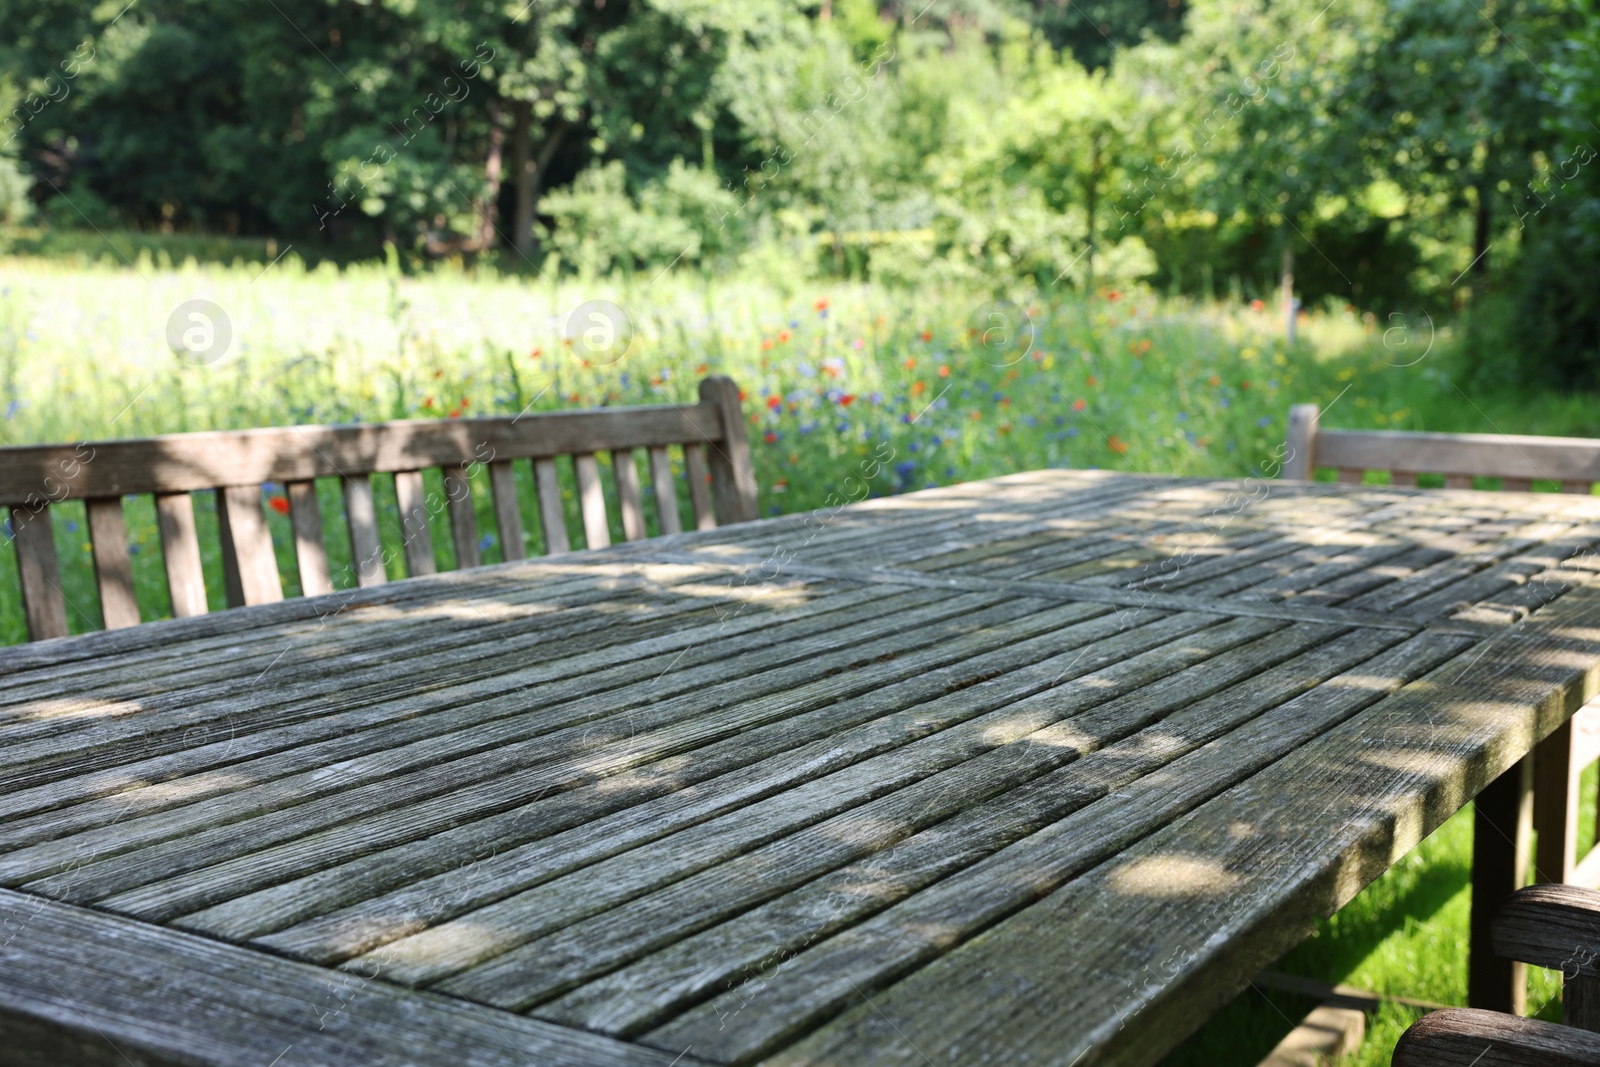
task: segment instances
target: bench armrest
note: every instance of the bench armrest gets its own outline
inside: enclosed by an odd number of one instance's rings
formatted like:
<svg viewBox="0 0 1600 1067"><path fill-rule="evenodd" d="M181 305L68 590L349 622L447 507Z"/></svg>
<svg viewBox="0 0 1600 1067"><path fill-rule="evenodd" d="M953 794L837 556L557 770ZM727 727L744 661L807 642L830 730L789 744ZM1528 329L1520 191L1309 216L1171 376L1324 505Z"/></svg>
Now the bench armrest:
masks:
<svg viewBox="0 0 1600 1067"><path fill-rule="evenodd" d="M1498 910L1492 926L1492 944L1497 955L1561 971L1565 978L1600 978L1600 892L1570 885L1542 884L1519 889Z"/></svg>
<svg viewBox="0 0 1600 1067"><path fill-rule="evenodd" d="M1392 1060L1393 1067L1600 1067L1600 1035L1566 1026L1476 1009L1450 1009L1431 1013L1411 1026L1398 1042Z"/></svg>

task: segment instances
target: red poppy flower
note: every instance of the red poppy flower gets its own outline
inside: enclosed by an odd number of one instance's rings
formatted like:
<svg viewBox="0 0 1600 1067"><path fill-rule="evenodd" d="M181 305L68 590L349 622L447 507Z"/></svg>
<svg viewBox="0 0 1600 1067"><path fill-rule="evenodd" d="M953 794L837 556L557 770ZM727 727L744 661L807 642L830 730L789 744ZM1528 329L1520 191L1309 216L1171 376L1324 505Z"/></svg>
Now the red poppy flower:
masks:
<svg viewBox="0 0 1600 1067"><path fill-rule="evenodd" d="M1112 435L1108 440L1108 448L1113 452L1120 455L1126 453L1129 447L1127 443L1123 441L1116 435Z"/></svg>
<svg viewBox="0 0 1600 1067"><path fill-rule="evenodd" d="M813 309L819 312L827 310L829 306L829 301L825 298L816 301Z"/></svg>
<svg viewBox="0 0 1600 1067"><path fill-rule="evenodd" d="M931 331L925 329L920 335L921 340L924 342L931 342L933 336Z"/></svg>
<svg viewBox="0 0 1600 1067"><path fill-rule="evenodd" d="M268 498L268 504L271 509L281 515L287 515L290 510L290 504L287 498L280 496L273 496Z"/></svg>
<svg viewBox="0 0 1600 1067"><path fill-rule="evenodd" d="M1251 311L1258 312L1263 310L1265 305L1262 300L1256 299L1251 301L1249 306Z"/></svg>
<svg viewBox="0 0 1600 1067"><path fill-rule="evenodd" d="M839 405L847 407L855 400L855 394L845 394L839 398Z"/></svg>
<svg viewBox="0 0 1600 1067"><path fill-rule="evenodd" d="M770 444L777 443L778 438L775 432L768 431L764 436L765 441Z"/></svg>
<svg viewBox="0 0 1600 1067"><path fill-rule="evenodd" d="M1098 381L1096 377L1092 375L1089 375L1086 380L1087 385L1092 388L1098 385Z"/></svg>
<svg viewBox="0 0 1600 1067"><path fill-rule="evenodd" d="M940 365L938 372L939 377L948 377L950 373L949 367L946 365Z"/></svg>
<svg viewBox="0 0 1600 1067"><path fill-rule="evenodd" d="M785 343L789 341L791 337L791 332L786 329L779 332L777 336L777 341L780 343Z"/></svg>
<svg viewBox="0 0 1600 1067"><path fill-rule="evenodd" d="M1083 399L1078 399L1073 401L1071 406L1074 411L1080 412L1086 409L1086 401Z"/></svg>

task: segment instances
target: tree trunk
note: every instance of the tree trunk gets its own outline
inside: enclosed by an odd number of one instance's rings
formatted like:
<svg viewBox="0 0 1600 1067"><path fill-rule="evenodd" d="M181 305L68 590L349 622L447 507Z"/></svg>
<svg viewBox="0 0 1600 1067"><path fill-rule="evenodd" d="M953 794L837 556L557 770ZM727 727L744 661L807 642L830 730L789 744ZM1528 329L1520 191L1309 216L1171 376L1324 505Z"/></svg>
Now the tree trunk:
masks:
<svg viewBox="0 0 1600 1067"><path fill-rule="evenodd" d="M486 162L486 195L481 205L479 232L476 247L479 252L493 247L497 237L498 202L502 179L503 151L505 132L501 120L502 111L500 101L496 99L491 101L489 108L490 131L488 156Z"/></svg>
<svg viewBox="0 0 1600 1067"><path fill-rule="evenodd" d="M1475 282L1481 282L1486 277L1488 268L1487 253L1490 241L1491 217L1488 184L1485 179L1476 186L1477 202L1475 209L1473 248L1474 258L1472 268Z"/></svg>
<svg viewBox="0 0 1600 1067"><path fill-rule="evenodd" d="M1285 323L1286 337L1289 344L1293 344L1296 339L1297 314L1298 308L1294 292L1294 255L1292 246L1285 235L1280 275L1281 303Z"/></svg>
<svg viewBox="0 0 1600 1067"><path fill-rule="evenodd" d="M1095 136L1092 140L1092 154L1090 171L1085 183L1087 223L1087 278L1086 291L1092 292L1094 287L1096 246L1096 220L1099 178L1101 169L1101 147L1099 137Z"/></svg>
<svg viewBox="0 0 1600 1067"><path fill-rule="evenodd" d="M531 262L539 249L533 230L537 205L549 164L563 139L567 126L565 119L557 119L535 153L532 148L531 107L530 102L519 101L514 106L513 168L516 179L516 195L513 240L518 252Z"/></svg>

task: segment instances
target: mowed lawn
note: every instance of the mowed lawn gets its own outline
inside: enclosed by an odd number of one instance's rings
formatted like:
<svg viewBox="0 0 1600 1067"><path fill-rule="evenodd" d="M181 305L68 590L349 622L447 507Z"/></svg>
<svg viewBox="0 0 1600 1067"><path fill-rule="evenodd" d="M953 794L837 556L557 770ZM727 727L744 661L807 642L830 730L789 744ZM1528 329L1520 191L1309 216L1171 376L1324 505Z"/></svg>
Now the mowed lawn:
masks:
<svg viewBox="0 0 1600 1067"><path fill-rule="evenodd" d="M404 418L450 418L601 405L686 402L705 373L730 374L742 388L764 515L803 510L843 501L1051 466L1235 477L1274 475L1289 404L1315 400L1330 426L1600 436L1600 409L1591 397L1476 390L1453 376L1451 329L1424 319L1395 321L1334 305L1303 314L1292 345L1272 308L1107 289L1094 293L901 289L769 278L734 281L687 275L574 281L448 270L408 276L389 263L308 269L294 256L246 255L230 266L178 264L145 252L132 262L0 257L0 445L89 440L203 429ZM1284 960L1282 969L1384 993L1449 1003L1464 1002L1470 813L1462 812ZM1248 990L1169 1062L1254 1065L1311 1005L1293 996ZM99 628L82 505L66 502L53 510L72 630ZM176 357L166 338L173 309L198 298L222 308L231 338L220 360L196 365ZM138 593L148 619L167 613L159 543L151 502L135 499L126 510ZM627 344L596 351L571 314L591 300L620 308ZM1380 1065L1417 1012L1389 1005L1373 1019L1356 1063ZM0 644L25 640L14 560L0 558ZM197 507L211 604L224 603L213 511L202 499ZM332 483L324 507L336 587L354 585ZM296 593L288 521L275 507L281 488L263 489L288 593ZM375 478L390 547L400 538L392 485ZM495 529L486 485L475 485L481 530ZM1537 976L1532 999L1544 1005L1559 988L1552 975ZM566 486L573 544L582 544L572 484ZM503 551L486 533L481 554L494 563ZM448 565L451 538L440 528L433 538ZM533 523L528 551L543 549Z"/></svg>

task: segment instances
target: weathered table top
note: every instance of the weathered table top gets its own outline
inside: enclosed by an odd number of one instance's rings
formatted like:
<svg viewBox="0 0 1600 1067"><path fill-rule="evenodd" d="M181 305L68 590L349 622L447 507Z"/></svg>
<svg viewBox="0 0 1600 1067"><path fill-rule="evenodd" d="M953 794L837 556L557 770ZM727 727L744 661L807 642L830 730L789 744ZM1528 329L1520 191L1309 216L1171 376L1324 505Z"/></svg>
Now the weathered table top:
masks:
<svg viewBox="0 0 1600 1067"><path fill-rule="evenodd" d="M45 1062L619 1064L1149 1063L1531 747L1594 692L1600 658L1600 498L1220 481L1049 471L582 554L0 650L0 1040Z"/></svg>

